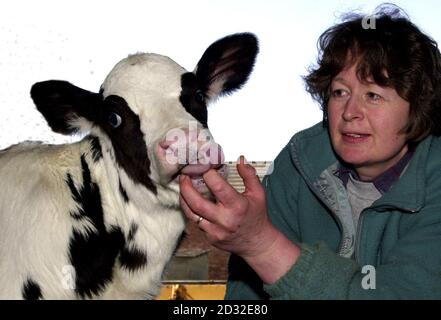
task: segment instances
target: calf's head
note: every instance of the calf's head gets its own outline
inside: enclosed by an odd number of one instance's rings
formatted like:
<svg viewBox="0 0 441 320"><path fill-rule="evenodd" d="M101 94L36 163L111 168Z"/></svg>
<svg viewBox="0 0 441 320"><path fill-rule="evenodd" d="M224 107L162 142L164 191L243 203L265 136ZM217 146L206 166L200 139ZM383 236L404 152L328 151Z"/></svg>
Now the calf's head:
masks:
<svg viewBox="0 0 441 320"><path fill-rule="evenodd" d="M207 126L207 105L220 96L228 94L241 87L247 80L252 70L258 50L257 40L254 35L247 33L229 35L210 45L202 56L193 72L188 72L168 57L147 53L131 55L118 63L106 78L98 94L82 89L64 81L53 80L36 83L31 90L31 97L53 131L65 134L71 134L77 132L88 132L97 137L103 152L110 152L116 163L119 175L123 175L135 185L140 185L155 193L160 188L178 191L177 178L181 172L190 175L195 186L202 192L207 191L201 176L207 169L214 168L224 174L223 157L221 149L213 140Z"/></svg>

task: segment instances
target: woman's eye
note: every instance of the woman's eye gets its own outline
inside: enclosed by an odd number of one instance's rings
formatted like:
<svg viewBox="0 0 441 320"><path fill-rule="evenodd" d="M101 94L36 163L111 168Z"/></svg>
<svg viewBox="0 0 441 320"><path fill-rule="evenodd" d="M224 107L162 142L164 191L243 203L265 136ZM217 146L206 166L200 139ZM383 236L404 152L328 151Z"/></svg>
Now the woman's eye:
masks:
<svg viewBox="0 0 441 320"><path fill-rule="evenodd" d="M372 101L377 102L381 100L382 98L381 96L373 92L368 92L367 95L368 99Z"/></svg>
<svg viewBox="0 0 441 320"><path fill-rule="evenodd" d="M341 89L335 89L334 91L333 89L331 93L332 97L337 98L345 97L347 94L347 92L345 90Z"/></svg>
<svg viewBox="0 0 441 320"><path fill-rule="evenodd" d="M197 90L195 94L195 100L200 103L204 103L205 101L205 97L204 93L200 90Z"/></svg>
<svg viewBox="0 0 441 320"><path fill-rule="evenodd" d="M120 126L122 122L122 120L120 116L116 113L113 112L109 114L108 121L111 127L116 128Z"/></svg>

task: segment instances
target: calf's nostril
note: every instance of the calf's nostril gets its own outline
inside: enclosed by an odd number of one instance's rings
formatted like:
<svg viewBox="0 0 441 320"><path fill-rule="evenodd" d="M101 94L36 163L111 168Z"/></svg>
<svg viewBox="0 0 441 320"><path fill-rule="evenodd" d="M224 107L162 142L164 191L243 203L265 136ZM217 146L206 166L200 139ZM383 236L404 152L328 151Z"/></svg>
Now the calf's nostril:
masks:
<svg viewBox="0 0 441 320"><path fill-rule="evenodd" d="M165 140L164 140L160 142L159 145L161 148L165 150L168 149L172 142Z"/></svg>

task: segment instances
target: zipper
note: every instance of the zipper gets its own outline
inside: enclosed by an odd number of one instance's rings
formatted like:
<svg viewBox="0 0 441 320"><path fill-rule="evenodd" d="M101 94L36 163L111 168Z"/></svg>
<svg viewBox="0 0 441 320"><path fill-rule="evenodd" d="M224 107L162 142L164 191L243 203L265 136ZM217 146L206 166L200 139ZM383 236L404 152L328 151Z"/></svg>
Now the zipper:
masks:
<svg viewBox="0 0 441 320"><path fill-rule="evenodd" d="M364 208L360 214L356 232L355 243L354 254L355 262L359 264L360 264L360 259L359 255L360 249L360 237L363 221L363 214L367 208Z"/></svg>
<svg viewBox="0 0 441 320"><path fill-rule="evenodd" d="M337 222L338 226L341 231L341 236L337 250L338 255L341 251L342 247L344 238L343 229L344 229L339 217L338 216L335 212L332 207L328 202L323 196L309 180L303 170L299 163L296 153L291 153L294 159L293 159L299 172L304 179L309 188L312 190L313 194L317 196L325 205L331 212Z"/></svg>
<svg viewBox="0 0 441 320"><path fill-rule="evenodd" d="M379 208L388 209L386 208L397 210L406 211L410 213L414 213L418 212L421 208L421 207L414 208L410 209L410 208L399 207L395 205L391 204L382 204L380 205L375 206L371 207L368 207L362 210L360 214L356 232L355 244L354 253L355 263L356 261L359 265L360 263L360 245L361 241L360 241L363 222L363 216L365 212L365 211L379 209Z"/></svg>

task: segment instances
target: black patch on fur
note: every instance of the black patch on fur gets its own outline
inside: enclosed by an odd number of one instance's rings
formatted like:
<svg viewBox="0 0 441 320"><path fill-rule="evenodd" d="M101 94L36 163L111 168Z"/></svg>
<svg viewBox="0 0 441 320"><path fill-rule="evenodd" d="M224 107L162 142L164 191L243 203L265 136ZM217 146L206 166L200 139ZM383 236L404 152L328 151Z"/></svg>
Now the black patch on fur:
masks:
<svg viewBox="0 0 441 320"><path fill-rule="evenodd" d="M215 42L208 47L199 61L196 70L196 75L199 84L204 92L214 83L222 83L222 89L219 95L229 94L235 90L240 89L247 80L254 66L256 56L259 50L257 37L250 33L239 33L227 36Z"/></svg>
<svg viewBox="0 0 441 320"><path fill-rule="evenodd" d="M127 243L124 247L120 253L119 260L122 268L132 272L136 271L144 267L146 267L147 263L147 258L146 254L135 246L129 244L134 241L135 236L138 230L138 225L134 223L131 223L129 231L127 237Z"/></svg>
<svg viewBox="0 0 441 320"><path fill-rule="evenodd" d="M181 88L180 101L186 110L202 124L206 129L207 125L207 98L212 88L220 87L220 91L216 94L220 96L231 93L235 90L240 89L248 79L253 68L256 56L258 52L258 40L252 33L238 33L220 39L209 46L204 53L198 63L195 73L184 73L181 77Z"/></svg>
<svg viewBox="0 0 441 320"><path fill-rule="evenodd" d="M81 196L74 184L72 177L69 172L68 174L67 172L66 178L66 182L68 185L71 192L72 198L78 203ZM79 220L83 218L83 213L84 213L83 209L80 209L77 211L70 212L70 216L76 220Z"/></svg>
<svg viewBox="0 0 441 320"><path fill-rule="evenodd" d="M124 235L118 227L112 227L108 232L104 226L103 208L102 210L100 190L97 184L92 181L89 167L83 154L81 157L81 163L83 179L83 184L80 189L76 188L71 177L68 173L68 185L71 190L73 199L78 203L81 208L79 212L72 214L77 217L87 217L93 224L97 231L90 231L86 237L81 233L74 230L69 245L69 255L72 265L75 269L76 273L76 292L80 298L92 297L99 294L112 279L113 267L117 256L124 245Z"/></svg>
<svg viewBox="0 0 441 320"><path fill-rule="evenodd" d="M132 272L136 271L146 266L147 264L147 257L145 253L139 249L135 247L134 249L133 247L129 248L130 247L124 247L120 254L119 259L122 268L126 269Z"/></svg>
<svg viewBox="0 0 441 320"><path fill-rule="evenodd" d="M94 162L98 162L103 157L101 145L98 137L94 136L90 136L90 141L92 156Z"/></svg>
<svg viewBox="0 0 441 320"><path fill-rule="evenodd" d="M23 299L28 300L35 300L42 299L42 295L40 286L34 281L32 279L28 278L26 282L24 284L22 289L22 293Z"/></svg>
<svg viewBox="0 0 441 320"><path fill-rule="evenodd" d="M129 202L129 198L126 191L122 185L120 180L119 182L119 190L123 198L125 203L128 203Z"/></svg>
<svg viewBox="0 0 441 320"><path fill-rule="evenodd" d="M190 72L184 73L181 77L181 88L180 101L184 107L187 112L189 113L202 124L204 128L207 128L207 116L208 118L206 102L202 100L205 98L204 93L200 88L195 74Z"/></svg>
<svg viewBox="0 0 441 320"><path fill-rule="evenodd" d="M69 187L74 201L80 204L80 209L75 212L70 212L71 216L76 219L80 219L84 217L89 217L93 221L100 212L102 215L101 198L100 193L98 185L92 182L90 171L89 167L85 159L84 153L81 157L81 162L83 181L83 187L79 190L77 189L70 173L67 173L67 183Z"/></svg>
<svg viewBox="0 0 441 320"><path fill-rule="evenodd" d="M54 80L50 80L36 83L31 87L31 96L37 108L45 118L47 122L53 131L64 134L71 134L76 132L78 128L72 127L69 122L79 116L85 117L89 120L91 114L96 113L103 98L99 94L91 92L75 86L66 81Z"/></svg>
<svg viewBox="0 0 441 320"><path fill-rule="evenodd" d="M117 163L135 183L141 184L157 195L157 189L150 177L150 161L147 152L146 142L144 140L144 136L141 130L139 117L132 111L125 100L121 97L115 95L111 95L104 99L100 117L97 121L101 128L106 132L112 143L114 150ZM112 127L109 122L109 118L112 113L118 114L122 120L121 124L116 128Z"/></svg>
<svg viewBox="0 0 441 320"><path fill-rule="evenodd" d="M130 229L128 234L127 241L129 242L133 241L136 234L138 230L138 225L134 223L131 223Z"/></svg>
<svg viewBox="0 0 441 320"><path fill-rule="evenodd" d="M114 227L108 232L100 225L98 233L92 233L85 237L81 234L75 231L73 233L70 244L70 252L71 262L76 272L76 285L75 289L80 298L91 298L95 295L99 295L106 286L112 280L113 274L113 268L117 256L124 244L124 236L119 228Z"/></svg>

